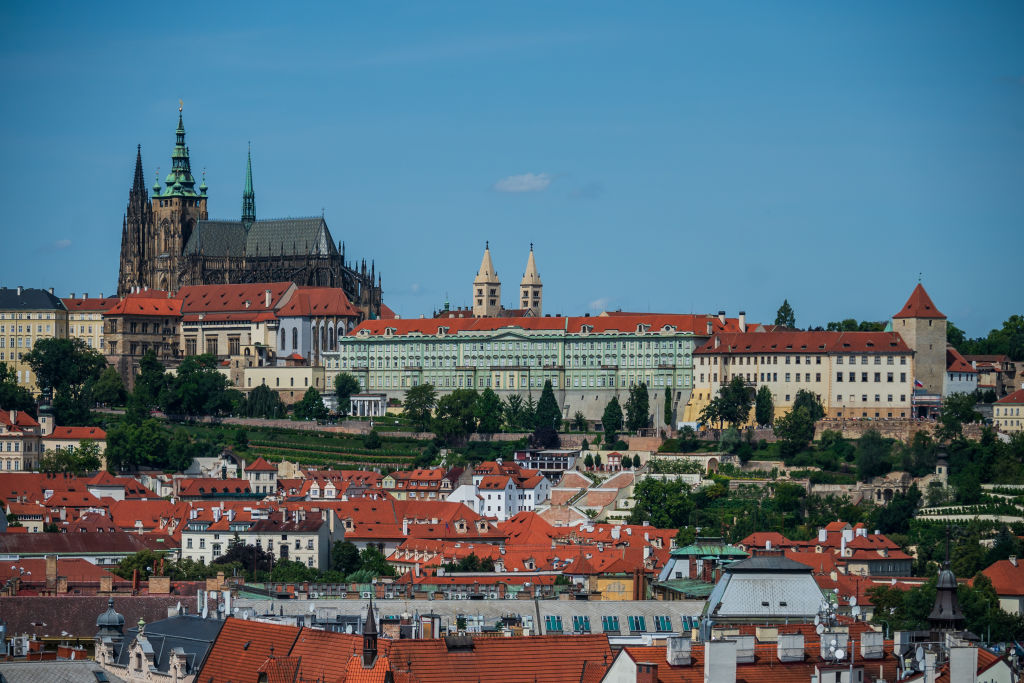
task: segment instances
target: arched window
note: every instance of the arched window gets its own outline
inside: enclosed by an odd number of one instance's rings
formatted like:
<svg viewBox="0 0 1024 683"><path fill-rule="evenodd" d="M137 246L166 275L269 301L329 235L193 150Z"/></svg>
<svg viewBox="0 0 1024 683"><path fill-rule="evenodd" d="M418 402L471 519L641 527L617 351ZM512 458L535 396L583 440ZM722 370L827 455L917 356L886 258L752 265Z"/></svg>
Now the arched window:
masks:
<svg viewBox="0 0 1024 683"><path fill-rule="evenodd" d="M292 329L292 349L297 351L298 347L298 327Z"/></svg>
<svg viewBox="0 0 1024 683"><path fill-rule="evenodd" d="M286 332L283 328L280 331L280 349L283 351L286 347Z"/></svg>

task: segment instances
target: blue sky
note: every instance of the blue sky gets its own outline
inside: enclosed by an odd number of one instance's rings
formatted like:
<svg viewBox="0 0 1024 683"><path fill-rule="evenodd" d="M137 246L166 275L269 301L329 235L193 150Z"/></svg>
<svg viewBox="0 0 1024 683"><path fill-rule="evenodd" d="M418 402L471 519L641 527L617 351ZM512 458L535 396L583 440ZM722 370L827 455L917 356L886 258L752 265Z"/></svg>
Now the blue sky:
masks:
<svg viewBox="0 0 1024 683"><path fill-rule="evenodd" d="M800 326L846 317L886 319L904 303L920 274L938 307L971 335L984 334L1021 308L1024 193L1024 6L1021 2L714 3L528 2L506 3L345 2L321 6L293 3L202 4L6 3L0 9L0 142L4 150L0 176L0 283L96 294L115 290L122 219L139 142L148 181L169 167L178 98L183 99L193 170L206 169L211 217L238 217L247 141L252 141L257 217L324 214L336 239L345 241L350 255L374 259L384 278L385 301L406 317L470 301L470 286L487 238L511 307L532 241L545 287L545 312L577 315L606 308L682 312L747 311L749 319L771 321L784 297L792 303Z"/></svg>

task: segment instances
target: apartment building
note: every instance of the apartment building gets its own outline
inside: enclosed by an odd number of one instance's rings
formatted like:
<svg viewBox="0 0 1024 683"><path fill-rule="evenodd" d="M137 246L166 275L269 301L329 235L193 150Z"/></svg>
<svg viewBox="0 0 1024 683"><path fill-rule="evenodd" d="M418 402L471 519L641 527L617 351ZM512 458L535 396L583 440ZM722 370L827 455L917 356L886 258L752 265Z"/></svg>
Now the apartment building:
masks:
<svg viewBox="0 0 1024 683"><path fill-rule="evenodd" d="M41 338L65 338L68 334L68 312L60 298L54 296L52 288L45 290L18 286L14 288L0 287L0 360L14 371L18 384L39 395L41 388L37 385L35 375L23 358Z"/></svg>
<svg viewBox="0 0 1024 683"><path fill-rule="evenodd" d="M63 298L62 302L68 312L68 336L72 338L79 338L88 346L102 352L104 348L104 336L103 313L118 303L119 299L115 297L104 297L102 293L97 297L91 298L88 293L84 293L79 299L74 292L69 297Z"/></svg>

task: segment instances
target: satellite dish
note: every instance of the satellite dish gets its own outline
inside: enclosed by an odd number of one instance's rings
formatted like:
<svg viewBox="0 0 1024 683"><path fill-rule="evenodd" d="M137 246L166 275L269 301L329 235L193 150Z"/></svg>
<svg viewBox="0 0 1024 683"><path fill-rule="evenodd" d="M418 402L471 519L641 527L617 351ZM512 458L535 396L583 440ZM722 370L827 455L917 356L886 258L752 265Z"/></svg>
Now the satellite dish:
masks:
<svg viewBox="0 0 1024 683"><path fill-rule="evenodd" d="M915 657L918 661L923 663L924 659L924 649L922 646L918 646L915 652Z"/></svg>
<svg viewBox="0 0 1024 683"><path fill-rule="evenodd" d="M825 629L824 625L823 625L819 623L816 627L816 632L819 636L823 633Z"/></svg>
<svg viewBox="0 0 1024 683"><path fill-rule="evenodd" d="M835 638L834 638L830 640L830 646L834 647L837 646L838 642Z"/></svg>
<svg viewBox="0 0 1024 683"><path fill-rule="evenodd" d="M850 598L849 604L852 606L856 606L857 604L857 598L854 596Z"/></svg>
<svg viewBox="0 0 1024 683"><path fill-rule="evenodd" d="M834 652L836 659L842 660L845 656L845 652L841 647Z"/></svg>

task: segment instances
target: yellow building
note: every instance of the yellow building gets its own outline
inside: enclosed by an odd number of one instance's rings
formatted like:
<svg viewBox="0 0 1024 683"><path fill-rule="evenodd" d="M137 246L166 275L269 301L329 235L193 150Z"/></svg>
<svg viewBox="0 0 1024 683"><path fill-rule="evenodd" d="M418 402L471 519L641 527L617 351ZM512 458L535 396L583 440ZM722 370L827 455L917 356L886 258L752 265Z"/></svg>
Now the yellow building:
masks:
<svg viewBox="0 0 1024 683"><path fill-rule="evenodd" d="M699 421L700 414L722 387L738 376L755 392L763 385L772 391L776 419L791 410L798 391L806 390L818 395L828 417L852 419L910 418L914 383L914 353L898 334L893 332L774 331L770 332L718 333L694 352L694 390L685 412L686 421ZM748 423L753 423L755 416L752 408Z"/></svg>
<svg viewBox="0 0 1024 683"><path fill-rule="evenodd" d="M995 427L998 431L1010 434L1024 431L1024 387L999 400L993 407L993 419Z"/></svg>
<svg viewBox="0 0 1024 683"><path fill-rule="evenodd" d="M46 290L20 287L14 288L0 287L0 361L13 370L19 384L37 395L40 391L33 373L27 363L23 363L23 356L29 352L40 339L66 337L68 332L68 312L61 300L53 294L53 289Z"/></svg>
<svg viewBox="0 0 1024 683"><path fill-rule="evenodd" d="M104 297L101 293L99 298L90 298L87 292L77 299L73 292L70 297L61 300L68 312L68 337L81 339L87 346L103 353L104 345L103 313L119 303L119 299L115 297Z"/></svg>

